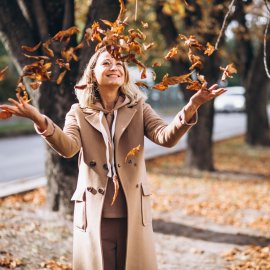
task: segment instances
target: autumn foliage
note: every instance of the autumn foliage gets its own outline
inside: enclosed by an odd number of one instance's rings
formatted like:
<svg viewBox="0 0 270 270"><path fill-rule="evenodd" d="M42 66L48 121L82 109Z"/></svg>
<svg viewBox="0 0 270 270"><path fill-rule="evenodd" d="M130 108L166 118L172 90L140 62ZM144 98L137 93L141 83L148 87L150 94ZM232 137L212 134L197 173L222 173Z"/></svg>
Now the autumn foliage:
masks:
<svg viewBox="0 0 270 270"><path fill-rule="evenodd" d="M72 68L71 61L79 61L78 51L92 42L97 42L96 50L102 47L106 47L107 51L115 58L120 61L136 64L141 73L141 79L146 79L146 65L138 59L150 49L156 47L154 42L146 42L146 35L143 30L149 27L147 22L141 22L142 29L136 28L129 28L128 19L125 15L126 10L123 0L119 0L120 6L120 11L117 19L113 22L106 20L100 20L100 22L95 22L85 30L84 38L76 47L70 46L72 36L77 35L80 31L77 27L73 26L65 30L60 31L47 41L39 43L32 47L24 45L21 48L25 57L34 61L24 66L15 91L26 101L30 102L26 85L27 82L33 91L39 89L43 82L51 80L55 77L52 72L54 65L58 67L57 73L57 78L53 80L56 84L60 85L67 73ZM210 57L215 51L215 47L208 42L204 45L199 42L194 35L188 37L180 33L178 39L178 44L169 50L164 57L164 61L169 61L179 53L179 49L183 47L187 49L187 54L190 62L189 73L176 76L169 76L169 74L165 74L161 82L154 85L153 88L162 91L166 90L170 85L181 84L186 84L187 90L197 91L201 89L203 83L208 82L202 73L203 69L203 60L199 53ZM236 71L232 64L220 69L223 70L222 80L232 76ZM11 117L12 113L5 111L0 111L0 119L6 119ZM56 43L60 44L61 50L60 56L57 57L54 48ZM0 80L4 79L7 68L0 71ZM144 82L140 81L135 83L140 87L149 87ZM36 55L42 49L45 55ZM154 63L153 66L160 67L161 63ZM154 80L156 76L153 71ZM80 89L85 89L85 86Z"/></svg>

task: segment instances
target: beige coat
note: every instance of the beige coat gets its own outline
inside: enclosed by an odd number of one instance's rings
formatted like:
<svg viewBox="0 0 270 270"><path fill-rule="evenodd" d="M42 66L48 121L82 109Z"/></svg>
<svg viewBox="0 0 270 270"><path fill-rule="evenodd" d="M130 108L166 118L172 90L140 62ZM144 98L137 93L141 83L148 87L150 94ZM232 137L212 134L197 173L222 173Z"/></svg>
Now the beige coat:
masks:
<svg viewBox="0 0 270 270"><path fill-rule="evenodd" d="M115 137L115 161L118 174L126 198L128 218L127 248L126 261L126 270L153 270L157 269L154 245L150 201L151 194L146 174L144 154L144 135L161 146L172 147L191 126L184 121L184 111L180 112L168 126L155 112L151 107L142 100L133 106L126 105L118 110ZM75 103L67 114L63 131L49 119L48 130L51 129L51 135L45 138L48 144L61 155L67 158L71 157L80 151L78 180L77 187L72 199L75 203L74 216L73 270L103 270L100 228L102 210L107 184L107 175L105 151L105 145L100 131L99 112L91 109L83 110ZM132 157L125 164L125 158L128 152L140 144L142 149L136 156Z"/></svg>

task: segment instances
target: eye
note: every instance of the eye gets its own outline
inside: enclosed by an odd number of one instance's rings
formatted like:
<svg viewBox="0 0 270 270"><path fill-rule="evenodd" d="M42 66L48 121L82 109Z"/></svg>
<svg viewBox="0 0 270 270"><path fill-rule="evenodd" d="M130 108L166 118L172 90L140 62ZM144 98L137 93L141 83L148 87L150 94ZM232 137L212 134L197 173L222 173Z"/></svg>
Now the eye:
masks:
<svg viewBox="0 0 270 270"><path fill-rule="evenodd" d="M116 65L119 66L123 66L123 63L121 62L117 62Z"/></svg>
<svg viewBox="0 0 270 270"><path fill-rule="evenodd" d="M109 66L110 64L110 62L106 61L102 63L104 66Z"/></svg>

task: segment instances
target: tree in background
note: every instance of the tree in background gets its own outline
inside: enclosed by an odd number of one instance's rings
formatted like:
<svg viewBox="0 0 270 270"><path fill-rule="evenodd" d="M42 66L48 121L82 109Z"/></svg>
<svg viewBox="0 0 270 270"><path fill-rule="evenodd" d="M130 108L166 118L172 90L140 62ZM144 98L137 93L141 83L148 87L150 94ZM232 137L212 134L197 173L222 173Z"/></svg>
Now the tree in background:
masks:
<svg viewBox="0 0 270 270"><path fill-rule="evenodd" d="M75 25L75 10L87 11L85 24L83 25L80 17L80 27L85 29L93 23L93 21L101 18L113 21L116 19L119 11L119 4L118 0L93 0L91 4L84 1L76 0L24 0L20 1L12 0L2 0L0 6L0 27L1 39L6 49L11 55L20 74L23 68L30 60L23 56L21 49L21 45L33 46L40 42L44 42L61 30L66 29ZM85 66L94 50L94 43L89 47L84 47L79 53L80 60L71 62L72 67L68 77L67 75L59 86L55 82L59 74L59 70L53 70L55 76L49 81L44 82L38 91L33 91L29 90L34 105L38 107L41 112L52 118L55 123L63 127L65 116L67 112L75 101L75 96L73 88L76 82L80 77ZM70 213L72 209L70 199L75 187L78 172L77 165L77 158L64 159L58 155L48 147L46 149L46 176L48 180L48 195L47 199L49 208L55 211L60 211ZM56 56L61 54L61 45L53 44ZM70 40L70 45L75 46L81 41L75 37ZM38 55L44 55L45 53L41 47L36 53ZM34 164L29 164L29 166L34 166ZM83 16L81 13L77 16Z"/></svg>
<svg viewBox="0 0 270 270"><path fill-rule="evenodd" d="M270 145L270 136L269 123L267 111L269 80L265 69L264 60L267 60L269 69L269 60L270 50L269 41L270 27L266 28L267 22L270 18L270 3L267 9L267 2L261 1L247 0L249 1L237 1L235 12L233 18L234 27L231 28L234 34L234 42L233 51L236 52L237 62L239 72L246 90L246 101L247 123L246 142L251 145ZM267 38L265 42L269 44L266 47L266 56L264 56L264 31Z"/></svg>

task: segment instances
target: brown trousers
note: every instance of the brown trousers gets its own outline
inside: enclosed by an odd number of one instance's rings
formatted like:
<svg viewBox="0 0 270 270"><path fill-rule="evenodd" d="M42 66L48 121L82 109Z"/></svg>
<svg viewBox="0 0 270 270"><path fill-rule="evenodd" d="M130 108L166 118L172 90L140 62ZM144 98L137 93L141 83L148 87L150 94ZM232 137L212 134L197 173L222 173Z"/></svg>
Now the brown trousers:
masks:
<svg viewBox="0 0 270 270"><path fill-rule="evenodd" d="M102 218L101 225L101 238L102 242L103 258L104 270L125 270L126 249L127 229L127 218Z"/></svg>

